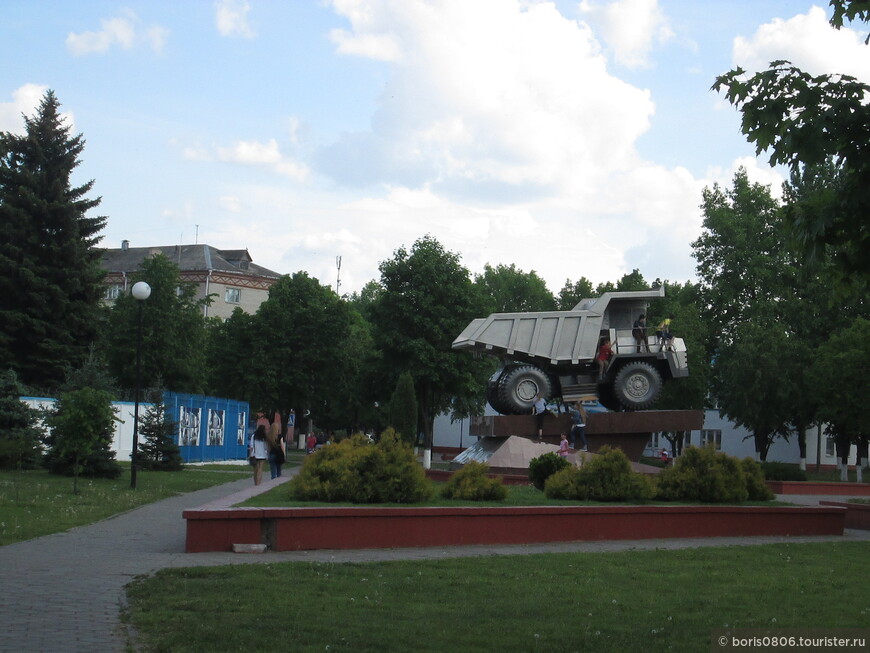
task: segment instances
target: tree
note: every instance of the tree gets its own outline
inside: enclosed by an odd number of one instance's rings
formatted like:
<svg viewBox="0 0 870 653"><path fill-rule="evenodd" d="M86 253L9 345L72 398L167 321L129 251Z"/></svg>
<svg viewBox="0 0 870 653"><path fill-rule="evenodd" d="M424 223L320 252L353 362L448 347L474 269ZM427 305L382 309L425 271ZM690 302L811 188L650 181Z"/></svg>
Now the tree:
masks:
<svg viewBox="0 0 870 653"><path fill-rule="evenodd" d="M313 418L326 425L333 425L337 414L344 404L346 386L339 385L348 362L342 357L349 352L348 341L351 335L352 316L350 307L328 286L324 286L304 272L298 272L291 276L284 276L271 287L268 300L262 304L253 318L251 326L251 349L246 352L250 385L243 396L255 406L266 411L277 410L285 417L292 408L298 416L310 409Z"/></svg>
<svg viewBox="0 0 870 653"><path fill-rule="evenodd" d="M74 476L73 492L78 493L78 477L82 475L96 477L116 478L122 471L114 459L114 453L111 449L115 416L110 397L105 391L88 388L83 388L62 394L48 420L51 433L47 440L50 449L44 463L51 473Z"/></svg>
<svg viewBox="0 0 870 653"><path fill-rule="evenodd" d="M544 280L539 277L535 271L525 273L513 264L507 266L500 264L494 268L487 263L482 274L475 276L475 284L489 301L488 312L530 312L555 310L556 306L555 299L547 288Z"/></svg>
<svg viewBox="0 0 870 653"><path fill-rule="evenodd" d="M142 305L141 387L165 387L178 392L202 393L205 385L205 320L203 313L204 300L195 300L196 286L181 281L178 267L164 255L159 254L143 261L139 271L130 277L132 282L145 281L151 286L151 295ZM118 298L110 310L101 344L111 371L122 387L133 388L137 383L134 365L140 303L128 292Z"/></svg>
<svg viewBox="0 0 870 653"><path fill-rule="evenodd" d="M400 375L390 402L390 424L403 440L412 445L416 445L417 435L418 412L412 375L406 371Z"/></svg>
<svg viewBox="0 0 870 653"><path fill-rule="evenodd" d="M780 207L771 195L769 187L750 182L746 170L741 167L735 174L732 189L724 190L717 185L703 190L703 228L701 236L692 243L700 284L700 298L706 308L704 316L712 326L710 352L715 351L720 344L729 342L736 327L750 319L759 306L774 304L793 292L795 285L783 238Z"/></svg>
<svg viewBox="0 0 870 653"><path fill-rule="evenodd" d="M593 297L593 287L591 281L584 277L582 277L575 282L571 282L570 279L566 279L564 286L560 291L557 300L557 306L558 310L572 310L581 300Z"/></svg>
<svg viewBox="0 0 870 653"><path fill-rule="evenodd" d="M160 471L180 471L183 467L183 462L179 448L175 441L177 430L177 424L169 418L163 399L163 392L158 392L153 401L146 407L139 429L142 437L137 458L137 465L140 469Z"/></svg>
<svg viewBox="0 0 870 653"><path fill-rule="evenodd" d="M102 238L98 235L106 223L105 217L89 217L87 213L101 201L84 197L93 187L93 180L74 188L69 181L84 147L83 135L72 136L60 113L60 105L53 91L47 91L34 117L25 117L26 134L22 136L0 132L0 293L4 298L0 313L0 359L17 372L23 383L50 391L61 381L68 366L76 366L86 355L95 333L103 273L95 246Z"/></svg>
<svg viewBox="0 0 870 653"><path fill-rule="evenodd" d="M791 394L794 390L785 372L794 360L794 352L785 329L774 320L757 319L741 324L736 328L733 341L723 349L715 364L714 390L721 412L734 423L750 431L754 439L756 453L761 461L765 461L770 446L775 438L789 436L791 420Z"/></svg>
<svg viewBox="0 0 870 653"><path fill-rule="evenodd" d="M31 469L37 466L40 456L40 432L36 425L39 413L20 400L24 390L13 370L8 370L0 374L0 469Z"/></svg>
<svg viewBox="0 0 870 653"><path fill-rule="evenodd" d="M371 308L376 342L383 353L384 364L397 375L407 370L414 379L427 450L431 448L434 420L438 414L450 411L456 416L482 410L485 393L485 383L492 370L490 363L454 353L451 349L452 342L472 319L480 316L484 311L483 301L456 254L445 251L442 245L429 235L416 241L410 252L403 247L397 250L392 259L380 263L382 291Z"/></svg>
<svg viewBox="0 0 870 653"><path fill-rule="evenodd" d="M870 209L870 107L866 100L870 87L850 76L837 74L809 75L787 61L772 61L769 69L746 78L746 71L739 67L718 77L712 88L718 91L726 88L725 97L742 112L742 131L749 141L756 144L756 154L770 150L770 163L788 165L794 174L806 166L818 166L833 158L842 169L842 187L839 193L829 196L824 203L786 213L795 237L809 260L821 260L825 251L831 252L844 281L865 286L870 275L870 259L865 255L870 248L870 234L866 228L866 217ZM864 0L831 0L835 11L830 23L840 29L844 19L868 20L870 13Z"/></svg>
<svg viewBox="0 0 870 653"><path fill-rule="evenodd" d="M843 436L846 441L860 444L863 436L870 434L866 425L866 411L867 399L870 394L870 382L867 377L870 366L870 320L858 317L852 324L832 334L828 340L821 344L814 359L813 374L819 378L819 413L822 419L830 424L834 432Z"/></svg>

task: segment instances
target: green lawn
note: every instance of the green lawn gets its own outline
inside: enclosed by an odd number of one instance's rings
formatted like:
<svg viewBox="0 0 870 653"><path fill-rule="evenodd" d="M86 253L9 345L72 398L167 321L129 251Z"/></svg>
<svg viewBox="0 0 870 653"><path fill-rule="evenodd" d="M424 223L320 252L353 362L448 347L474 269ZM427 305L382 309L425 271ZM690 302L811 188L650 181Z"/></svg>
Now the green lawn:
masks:
<svg viewBox="0 0 870 653"><path fill-rule="evenodd" d="M870 618L870 596L866 585L870 570L870 543L845 542L595 553L582 553L346 564L301 562L167 570L129 585L129 620L138 634L137 651L262 651L414 651L462 653L473 651L709 651L712 628L866 628Z"/></svg>
<svg viewBox="0 0 870 653"><path fill-rule="evenodd" d="M0 471L0 546L66 530L73 527L91 523L154 501L235 480L250 475L250 468L203 469L198 467L188 467L179 472L160 472L138 471L137 476L137 490L130 490L129 464L121 477L115 480L79 478L79 494L72 494L73 478L52 475L43 470L33 470L21 472Z"/></svg>

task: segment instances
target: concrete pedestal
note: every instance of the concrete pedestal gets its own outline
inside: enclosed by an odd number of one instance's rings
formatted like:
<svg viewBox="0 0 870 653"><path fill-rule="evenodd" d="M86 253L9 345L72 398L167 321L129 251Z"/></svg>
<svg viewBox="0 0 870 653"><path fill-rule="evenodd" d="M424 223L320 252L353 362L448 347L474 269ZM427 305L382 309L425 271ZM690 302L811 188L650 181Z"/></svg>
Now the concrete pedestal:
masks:
<svg viewBox="0 0 870 653"><path fill-rule="evenodd" d="M593 413L589 414L586 430L589 451L595 452L605 445L621 448L631 461L638 461L653 432L701 430L703 423L703 411L648 411ZM514 415L510 416L493 416L472 418L469 431L470 435L503 437L514 436L524 437L538 441L535 415ZM567 414L554 415L550 414L544 418L542 441L558 445L562 433L569 434L571 427L571 420Z"/></svg>

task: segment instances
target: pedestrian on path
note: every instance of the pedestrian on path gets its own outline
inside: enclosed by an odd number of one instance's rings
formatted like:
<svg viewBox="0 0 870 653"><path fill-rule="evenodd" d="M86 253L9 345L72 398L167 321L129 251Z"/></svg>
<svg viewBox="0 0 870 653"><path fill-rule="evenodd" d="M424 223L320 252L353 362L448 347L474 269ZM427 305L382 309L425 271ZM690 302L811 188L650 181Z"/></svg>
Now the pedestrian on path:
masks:
<svg viewBox="0 0 870 653"><path fill-rule="evenodd" d="M262 476L265 463L268 457L267 434L265 425L260 424L257 428L251 438L248 449L249 459L253 460L253 468L254 484L259 486L262 481Z"/></svg>

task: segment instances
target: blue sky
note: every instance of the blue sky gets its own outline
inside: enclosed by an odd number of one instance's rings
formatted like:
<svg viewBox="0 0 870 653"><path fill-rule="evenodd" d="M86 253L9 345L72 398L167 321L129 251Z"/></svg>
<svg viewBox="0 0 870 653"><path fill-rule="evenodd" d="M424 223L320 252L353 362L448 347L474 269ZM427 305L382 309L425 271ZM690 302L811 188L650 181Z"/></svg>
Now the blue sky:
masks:
<svg viewBox="0 0 870 653"><path fill-rule="evenodd" d="M710 88L716 76L736 65L755 71L775 59L788 59L812 73L842 72L870 82L870 53L863 28L836 31L827 26L828 5L800 0L595 0L543 2L528 0L185 0L82 1L0 0L0 130L18 132L46 89L54 89L73 126L87 141L77 181L92 179L108 222L102 245L117 248L125 238L135 246L205 243L221 248L247 248L256 262L283 274L303 270L334 288L337 256L342 256L341 293L355 291L379 276L378 264L428 233L457 254L474 274L487 264L514 264L526 271L535 270L556 293L568 279L614 280L638 267L647 279L694 279L690 242L700 233L702 189L715 183L728 185L738 165L778 193L783 171L770 169L739 133L739 114Z"/></svg>

